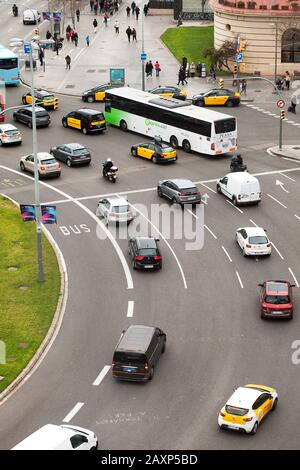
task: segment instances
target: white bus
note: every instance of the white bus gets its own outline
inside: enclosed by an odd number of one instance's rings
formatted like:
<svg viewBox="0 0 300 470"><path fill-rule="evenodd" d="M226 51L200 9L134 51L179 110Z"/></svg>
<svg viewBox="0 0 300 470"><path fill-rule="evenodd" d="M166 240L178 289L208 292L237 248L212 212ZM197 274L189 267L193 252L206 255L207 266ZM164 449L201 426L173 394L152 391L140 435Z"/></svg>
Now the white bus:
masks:
<svg viewBox="0 0 300 470"><path fill-rule="evenodd" d="M171 98L159 97L150 93L127 87L106 90L105 117L108 123L119 127L125 131L130 130L151 137L159 135L163 141L168 142L174 148L182 147L187 152L195 151L203 154L216 155L237 151L237 131L236 118L222 113L195 106L189 103Z"/></svg>

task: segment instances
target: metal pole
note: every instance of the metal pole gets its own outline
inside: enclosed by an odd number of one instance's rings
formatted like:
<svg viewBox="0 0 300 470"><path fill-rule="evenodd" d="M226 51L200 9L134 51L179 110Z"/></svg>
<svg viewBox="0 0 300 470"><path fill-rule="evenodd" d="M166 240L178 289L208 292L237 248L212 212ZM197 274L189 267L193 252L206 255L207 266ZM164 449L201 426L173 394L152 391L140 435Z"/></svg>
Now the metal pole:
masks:
<svg viewBox="0 0 300 470"><path fill-rule="evenodd" d="M44 280L43 262L42 253L42 244L41 221L41 208L40 204L39 181L38 161L37 154L37 142L36 119L35 105L34 86L33 57L33 43L30 43L30 60L31 82L32 111L32 139L33 145L34 167L34 182L35 200L36 222L37 244L38 266L38 282L43 282Z"/></svg>
<svg viewBox="0 0 300 470"><path fill-rule="evenodd" d="M142 24L141 23L142 35L142 53L144 53L144 11L142 10L141 18ZM142 90L145 91L145 62L146 61L142 60Z"/></svg>
<svg viewBox="0 0 300 470"><path fill-rule="evenodd" d="M278 22L276 21L275 25L276 29L275 36L275 65L274 78L274 82L276 85L277 73L277 51L278 35Z"/></svg>
<svg viewBox="0 0 300 470"><path fill-rule="evenodd" d="M279 137L279 150L282 150L282 133L283 121L280 115L280 122Z"/></svg>

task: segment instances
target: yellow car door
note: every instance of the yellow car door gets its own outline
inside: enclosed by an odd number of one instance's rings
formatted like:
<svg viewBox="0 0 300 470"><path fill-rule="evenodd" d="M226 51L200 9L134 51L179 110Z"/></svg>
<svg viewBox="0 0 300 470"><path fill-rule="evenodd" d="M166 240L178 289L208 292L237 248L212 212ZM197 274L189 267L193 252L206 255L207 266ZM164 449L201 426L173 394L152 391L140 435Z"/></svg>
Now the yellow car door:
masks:
<svg viewBox="0 0 300 470"><path fill-rule="evenodd" d="M204 104L206 105L210 105L212 106L216 104L216 92L210 92L212 93L208 93L204 98Z"/></svg>
<svg viewBox="0 0 300 470"><path fill-rule="evenodd" d="M143 158L150 159L151 159L152 154L153 153L149 150L148 145L144 145L140 147L141 151L140 150L140 154Z"/></svg>
<svg viewBox="0 0 300 470"><path fill-rule="evenodd" d="M264 393L259 399L260 404L259 405L257 409L255 410L255 414L257 415L259 423L265 416L266 416L271 409L272 405L272 397L270 394Z"/></svg>
<svg viewBox="0 0 300 470"><path fill-rule="evenodd" d="M103 90L99 91L98 90L95 94L95 100L98 101L104 101L105 97L105 91Z"/></svg>
<svg viewBox="0 0 300 470"><path fill-rule="evenodd" d="M68 117L67 119L67 123L69 127L72 127L77 129L81 129L81 120L74 117Z"/></svg>
<svg viewBox="0 0 300 470"><path fill-rule="evenodd" d="M26 98L26 104L32 104L32 96L30 95L26 95L25 100Z"/></svg>

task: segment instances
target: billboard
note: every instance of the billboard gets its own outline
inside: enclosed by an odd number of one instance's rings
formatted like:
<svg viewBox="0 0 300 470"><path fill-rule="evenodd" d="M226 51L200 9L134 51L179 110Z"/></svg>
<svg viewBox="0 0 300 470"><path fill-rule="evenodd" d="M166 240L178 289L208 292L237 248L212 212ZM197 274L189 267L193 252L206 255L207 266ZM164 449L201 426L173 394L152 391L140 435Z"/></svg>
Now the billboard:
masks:
<svg viewBox="0 0 300 470"><path fill-rule="evenodd" d="M22 220L23 222L34 221L36 220L35 206L33 205L28 205L20 204L20 208Z"/></svg>
<svg viewBox="0 0 300 470"><path fill-rule="evenodd" d="M52 224L57 223L57 217L56 210L56 206L42 206L44 205L41 206L42 222L44 224Z"/></svg>
<svg viewBox="0 0 300 470"><path fill-rule="evenodd" d="M110 84L115 85L125 86L125 69L123 68L110 68L110 81L109 79Z"/></svg>

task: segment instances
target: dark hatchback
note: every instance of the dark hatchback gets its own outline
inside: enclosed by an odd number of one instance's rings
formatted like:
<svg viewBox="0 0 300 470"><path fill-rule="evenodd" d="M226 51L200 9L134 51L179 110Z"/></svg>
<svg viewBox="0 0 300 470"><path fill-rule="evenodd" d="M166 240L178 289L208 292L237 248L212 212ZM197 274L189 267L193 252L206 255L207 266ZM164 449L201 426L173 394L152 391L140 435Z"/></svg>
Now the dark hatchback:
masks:
<svg viewBox="0 0 300 470"><path fill-rule="evenodd" d="M270 280L258 285L261 287L260 292L260 298L261 318L264 319L272 318L273 319L293 319L293 304L292 289L296 285L291 284L287 281L279 280Z"/></svg>
<svg viewBox="0 0 300 470"><path fill-rule="evenodd" d="M90 153L87 148L82 145L78 143L68 143L70 144L65 144L50 148L50 153L58 160L66 163L68 167L79 165L88 165L91 161L91 157Z"/></svg>
<svg viewBox="0 0 300 470"><path fill-rule="evenodd" d="M201 203L201 194L196 187L192 181L185 179L171 179L169 180L164 180L159 182L157 188L157 192L159 197L163 197L169 199L174 204L179 204L182 208L185 204L189 204L193 205Z"/></svg>
<svg viewBox="0 0 300 470"><path fill-rule="evenodd" d="M13 113L13 118L15 122L20 122L27 125L30 128L32 128L32 107L28 107L26 108L22 108ZM43 108L41 107L35 107L36 121L36 126L39 127L48 127L51 121L49 113Z"/></svg>
<svg viewBox="0 0 300 470"><path fill-rule="evenodd" d="M136 237L129 240L128 247L129 253L132 259L134 269L147 270L158 270L162 268L162 257L157 244L159 240L151 237Z"/></svg>

